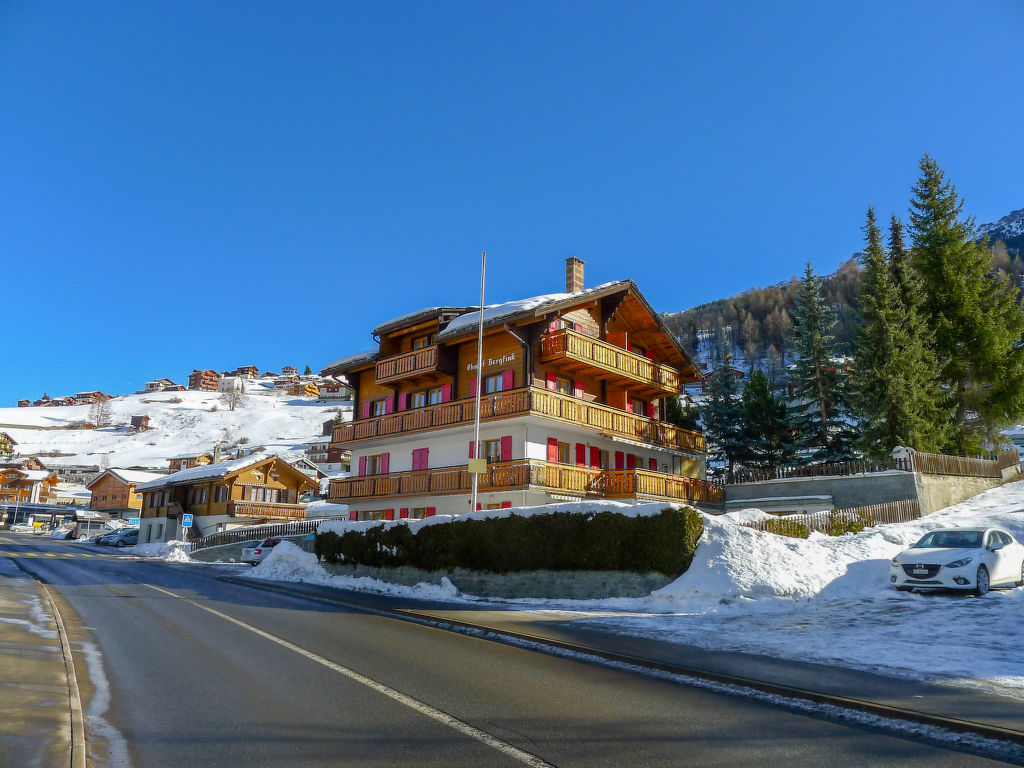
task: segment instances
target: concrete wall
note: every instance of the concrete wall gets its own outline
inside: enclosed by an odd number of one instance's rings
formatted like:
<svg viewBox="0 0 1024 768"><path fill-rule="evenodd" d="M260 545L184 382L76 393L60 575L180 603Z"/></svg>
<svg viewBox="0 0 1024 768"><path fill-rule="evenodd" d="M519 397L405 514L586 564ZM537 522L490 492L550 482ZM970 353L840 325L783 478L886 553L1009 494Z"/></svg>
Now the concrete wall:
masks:
<svg viewBox="0 0 1024 768"><path fill-rule="evenodd" d="M726 485L726 500L730 507L735 508L734 501L767 497L805 497L817 495L831 495L836 508L845 508L918 498L918 493L913 472L890 471L865 475L800 478L731 485Z"/></svg>
<svg viewBox="0 0 1024 768"><path fill-rule="evenodd" d="M964 477L915 473L917 480L917 497L919 501L921 514L925 515L965 500L986 490L1000 486L1003 480L992 478Z"/></svg>

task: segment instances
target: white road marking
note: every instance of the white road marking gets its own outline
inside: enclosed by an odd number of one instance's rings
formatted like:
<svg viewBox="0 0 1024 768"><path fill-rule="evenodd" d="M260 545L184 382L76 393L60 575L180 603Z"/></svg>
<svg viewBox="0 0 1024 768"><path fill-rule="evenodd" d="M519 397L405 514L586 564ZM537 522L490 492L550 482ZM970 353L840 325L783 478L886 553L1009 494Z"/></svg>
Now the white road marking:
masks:
<svg viewBox="0 0 1024 768"><path fill-rule="evenodd" d="M388 697L397 702L486 745L532 768L556 768L537 756L520 749L445 712L351 669L214 609L149 583L148 587L171 597L181 600L210 613L326 667Z"/></svg>

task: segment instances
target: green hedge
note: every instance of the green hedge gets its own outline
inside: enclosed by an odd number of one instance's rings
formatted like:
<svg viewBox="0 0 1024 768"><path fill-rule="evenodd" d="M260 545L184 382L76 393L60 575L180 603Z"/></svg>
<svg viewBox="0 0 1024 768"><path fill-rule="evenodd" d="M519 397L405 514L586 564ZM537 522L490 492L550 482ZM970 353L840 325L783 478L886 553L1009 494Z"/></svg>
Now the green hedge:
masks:
<svg viewBox="0 0 1024 768"><path fill-rule="evenodd" d="M763 529L764 531L789 537L807 539L810 532L808 526L800 522L780 518L765 521Z"/></svg>
<svg viewBox="0 0 1024 768"><path fill-rule="evenodd" d="M665 508L658 514L633 518L612 512L578 513L557 512L527 516L511 515L480 520L462 520L423 526L414 535L405 524L382 525L342 534L327 532L316 535L316 556L329 563L346 563L380 567L408 566L425 570L450 570L456 568L500 573L537 570L602 570L644 573L657 572L673 577L687 571L703 527L699 515L691 508Z"/></svg>

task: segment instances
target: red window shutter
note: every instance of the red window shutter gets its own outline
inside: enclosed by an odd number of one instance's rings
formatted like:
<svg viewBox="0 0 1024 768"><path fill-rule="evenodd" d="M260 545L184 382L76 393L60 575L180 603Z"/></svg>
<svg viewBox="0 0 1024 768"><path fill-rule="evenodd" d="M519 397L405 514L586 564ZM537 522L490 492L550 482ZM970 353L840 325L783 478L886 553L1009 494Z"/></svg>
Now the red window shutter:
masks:
<svg viewBox="0 0 1024 768"><path fill-rule="evenodd" d="M647 417L653 419L654 417L654 403L646 403L646 413Z"/></svg>
<svg viewBox="0 0 1024 768"><path fill-rule="evenodd" d="M579 333L582 333L583 329L582 324L578 322L574 322L573 325L575 331Z"/></svg>
<svg viewBox="0 0 1024 768"><path fill-rule="evenodd" d="M362 405L362 418L369 418L370 416L371 402L364 402Z"/></svg>
<svg viewBox="0 0 1024 768"><path fill-rule="evenodd" d="M501 502L500 503L500 508L503 509L511 508L512 505L510 501L503 501Z"/></svg>
<svg viewBox="0 0 1024 768"><path fill-rule="evenodd" d="M582 381L576 380L574 383L574 397L582 399L584 396L585 389Z"/></svg>
<svg viewBox="0 0 1024 768"><path fill-rule="evenodd" d="M615 451L615 469L620 470L624 468L624 462L625 460L623 451Z"/></svg>
<svg viewBox="0 0 1024 768"><path fill-rule="evenodd" d="M474 377L471 379L470 396L474 398L477 390L477 378Z"/></svg>
<svg viewBox="0 0 1024 768"><path fill-rule="evenodd" d="M582 443L577 443L575 451L576 455L576 466L586 466L586 445Z"/></svg>
<svg viewBox="0 0 1024 768"><path fill-rule="evenodd" d="M429 464L429 447L421 449L420 468L424 470L428 468Z"/></svg>
<svg viewBox="0 0 1024 768"><path fill-rule="evenodd" d="M441 402L449 402L451 399L451 384L444 384L441 388Z"/></svg>
<svg viewBox="0 0 1024 768"><path fill-rule="evenodd" d="M434 516L436 513L436 508L434 507L427 507L426 509L425 516L429 517L430 516Z"/></svg>
<svg viewBox="0 0 1024 768"><path fill-rule="evenodd" d="M476 510L478 511L482 510L482 504L481 502L477 502L476 506Z"/></svg>
<svg viewBox="0 0 1024 768"><path fill-rule="evenodd" d="M654 356L652 351L649 350L645 352L645 356L649 359L653 361L654 360Z"/></svg>
<svg viewBox="0 0 1024 768"><path fill-rule="evenodd" d="M557 378L555 374L550 372L546 374L546 383L547 389L552 391L556 390L557 386Z"/></svg>
<svg viewBox="0 0 1024 768"><path fill-rule="evenodd" d="M394 520L394 509L387 509L384 513L384 520Z"/></svg>
<svg viewBox="0 0 1024 768"><path fill-rule="evenodd" d="M636 456L632 454L626 454L626 469L636 469Z"/></svg>
<svg viewBox="0 0 1024 768"><path fill-rule="evenodd" d="M548 438L547 443L547 461L553 463L558 463L558 443L557 438Z"/></svg>
<svg viewBox="0 0 1024 768"><path fill-rule="evenodd" d="M398 396L398 400L397 411L404 411L407 406L407 393L402 392Z"/></svg>
<svg viewBox="0 0 1024 768"><path fill-rule="evenodd" d="M600 449L595 446L591 446L590 453L590 464L591 468L600 468Z"/></svg>
<svg viewBox="0 0 1024 768"><path fill-rule="evenodd" d="M350 511L349 514L349 520L352 521L357 521L358 519L358 512L356 511Z"/></svg>
<svg viewBox="0 0 1024 768"><path fill-rule="evenodd" d="M658 467L658 463L656 458L649 458L649 470L653 472L657 471Z"/></svg>
<svg viewBox="0 0 1024 768"><path fill-rule="evenodd" d="M549 321L548 326L548 332L553 332L557 330L557 323L558 323L557 319Z"/></svg>
<svg viewBox="0 0 1024 768"><path fill-rule="evenodd" d="M392 399L389 397L384 400L384 414L388 414L392 412L393 406Z"/></svg>
<svg viewBox="0 0 1024 768"><path fill-rule="evenodd" d="M400 519L404 519L409 517L409 508L400 508L399 515L400 515Z"/></svg>
<svg viewBox="0 0 1024 768"><path fill-rule="evenodd" d="M633 345L629 342L627 341L626 347L627 351L628 351L632 352L633 348Z"/></svg>
<svg viewBox="0 0 1024 768"><path fill-rule="evenodd" d="M367 459L366 455L359 458L358 471L358 476L366 476Z"/></svg>
<svg viewBox="0 0 1024 768"><path fill-rule="evenodd" d="M471 459L476 458L475 445L475 441L469 441L469 458Z"/></svg>
<svg viewBox="0 0 1024 768"><path fill-rule="evenodd" d="M511 452L512 454L511 444L512 440L511 436L503 436L500 441L500 450L499 461L505 462L512 459Z"/></svg>
<svg viewBox="0 0 1024 768"><path fill-rule="evenodd" d="M381 455L380 470L380 474L387 474L389 471L389 456L390 454L386 452Z"/></svg>
<svg viewBox="0 0 1024 768"><path fill-rule="evenodd" d="M511 369L502 373L502 390L509 390L513 389L514 385L514 373Z"/></svg>
<svg viewBox="0 0 1024 768"><path fill-rule="evenodd" d="M412 470L416 470L420 469L420 449L413 449L412 454Z"/></svg>
<svg viewBox="0 0 1024 768"><path fill-rule="evenodd" d="M630 413L634 413L632 398L627 394L625 398L625 408L626 412Z"/></svg>

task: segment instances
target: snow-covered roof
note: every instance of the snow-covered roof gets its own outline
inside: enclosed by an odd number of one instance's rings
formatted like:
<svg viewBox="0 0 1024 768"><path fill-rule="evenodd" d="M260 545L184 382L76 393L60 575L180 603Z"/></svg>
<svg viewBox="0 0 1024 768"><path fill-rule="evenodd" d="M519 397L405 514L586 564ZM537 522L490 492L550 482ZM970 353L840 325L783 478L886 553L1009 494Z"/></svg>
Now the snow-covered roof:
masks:
<svg viewBox="0 0 1024 768"><path fill-rule="evenodd" d="M185 454L169 457L169 460L180 460L193 458L197 458L203 456L213 456L212 452L208 451L201 452L197 452Z"/></svg>
<svg viewBox="0 0 1024 768"><path fill-rule="evenodd" d="M168 485L179 485L206 478L222 477L247 468L272 457L265 454L253 454L240 459L215 463L191 468L167 475L163 475L156 479L137 486L135 490L140 491L150 490Z"/></svg>
<svg viewBox="0 0 1024 768"><path fill-rule="evenodd" d="M42 481L47 479L54 475L53 471L45 470L17 470L24 475L25 479L35 482Z"/></svg>
<svg viewBox="0 0 1024 768"><path fill-rule="evenodd" d="M624 285L629 281L617 281L603 284L596 287L573 293L554 293L488 306L483 310L483 319L485 325L526 312L535 312L542 308L576 300L598 292L603 292L614 286ZM438 335L438 339L452 337L478 325L481 313L477 310L461 315L453 320Z"/></svg>
<svg viewBox="0 0 1024 768"><path fill-rule="evenodd" d="M165 474L134 470L115 468L111 468L106 471L122 481L129 484L136 484L148 482L166 476Z"/></svg>
<svg viewBox="0 0 1024 768"><path fill-rule="evenodd" d="M477 306L465 307L457 307L439 306L422 309L379 324L372 332L376 336L406 326L414 325L440 316L444 314L461 314L470 310L476 310Z"/></svg>
<svg viewBox="0 0 1024 768"><path fill-rule="evenodd" d="M375 360L379 354L378 349L373 348L344 357L334 361L321 369L321 373L325 374L329 371L340 368L346 368L358 363L365 362L369 362Z"/></svg>

